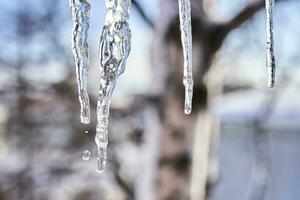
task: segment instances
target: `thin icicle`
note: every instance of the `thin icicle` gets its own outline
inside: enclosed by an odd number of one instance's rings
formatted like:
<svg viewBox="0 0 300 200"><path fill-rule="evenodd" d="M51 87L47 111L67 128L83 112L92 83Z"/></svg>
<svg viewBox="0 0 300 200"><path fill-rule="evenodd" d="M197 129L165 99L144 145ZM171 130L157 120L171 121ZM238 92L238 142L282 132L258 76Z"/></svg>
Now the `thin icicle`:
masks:
<svg viewBox="0 0 300 200"><path fill-rule="evenodd" d="M273 88L275 85L275 64L274 47L273 28L273 16L274 0L266 0L265 2L266 6L267 20L267 57L266 64L267 62L268 81L268 87Z"/></svg>
<svg viewBox="0 0 300 200"><path fill-rule="evenodd" d="M131 46L131 32L129 28L129 10L131 2L130 0L106 0L107 14L100 41L100 68L101 76L99 94L97 106L97 124L95 141L96 141L98 151L97 156L98 163L97 168L98 172L102 172L104 170L106 162L106 154L108 142L108 120L112 94L114 90L117 79L124 71L126 66L126 62L130 52Z"/></svg>
<svg viewBox="0 0 300 200"><path fill-rule="evenodd" d="M183 49L184 59L184 74L183 83L185 87L185 105L184 110L185 114L190 114L192 110L193 87L192 65L192 42L191 21L191 12L190 1L188 0L178 0L179 6L180 25L181 29L181 37Z"/></svg>
<svg viewBox="0 0 300 200"><path fill-rule="evenodd" d="M87 124L90 122L90 106L88 94L87 89L87 81L88 71L90 63L89 56L88 43L87 38L88 40L88 34L90 14L90 7L89 0L70 0L70 3L72 11L73 24L72 43L72 49L75 61L78 89L79 103L80 101L81 111L80 115L82 123Z"/></svg>

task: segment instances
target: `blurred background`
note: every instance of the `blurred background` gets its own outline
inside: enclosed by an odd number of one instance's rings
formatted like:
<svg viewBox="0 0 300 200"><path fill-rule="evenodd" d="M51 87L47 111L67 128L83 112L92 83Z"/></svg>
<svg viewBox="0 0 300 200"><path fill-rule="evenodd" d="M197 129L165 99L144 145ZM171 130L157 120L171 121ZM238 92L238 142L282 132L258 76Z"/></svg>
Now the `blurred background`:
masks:
<svg viewBox="0 0 300 200"><path fill-rule="evenodd" d="M276 89L268 89L265 62L266 41L264 0L192 0L194 87L193 113L189 116L183 114L184 90L182 83L183 62L179 28L177 0L134 0L131 11L132 49L125 73L119 78L113 99L110 121L110 138L107 168L103 174L96 173L95 115L97 92L99 80L98 43L105 16L104 1L91 0L91 22L89 37L91 64L89 78L89 92L91 100L92 122L89 126L80 124L75 69L71 48L72 19L68 0L1 0L0 12L0 200L183 200L189 199L198 200L300 200L300 79L299 61L300 39L300 0L276 0L274 21L275 33L275 49L277 65ZM89 161L82 160L83 150L90 150L93 154Z"/></svg>

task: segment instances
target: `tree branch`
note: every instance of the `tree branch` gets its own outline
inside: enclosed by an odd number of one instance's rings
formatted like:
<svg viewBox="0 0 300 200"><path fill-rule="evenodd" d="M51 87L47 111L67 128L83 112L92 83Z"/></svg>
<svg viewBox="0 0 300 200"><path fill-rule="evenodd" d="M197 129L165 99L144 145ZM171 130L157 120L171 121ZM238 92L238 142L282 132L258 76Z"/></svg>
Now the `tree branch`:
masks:
<svg viewBox="0 0 300 200"><path fill-rule="evenodd" d="M132 4L140 15L146 24L150 26L152 28L154 28L154 24L152 20L147 16L144 10L137 0L132 0Z"/></svg>
<svg viewBox="0 0 300 200"><path fill-rule="evenodd" d="M264 5L265 1L263 0L257 0L255 1L250 3L234 17L231 21L227 22L226 27L228 28L228 32L234 29L239 27L240 26L249 19L259 10L264 7L265 3Z"/></svg>

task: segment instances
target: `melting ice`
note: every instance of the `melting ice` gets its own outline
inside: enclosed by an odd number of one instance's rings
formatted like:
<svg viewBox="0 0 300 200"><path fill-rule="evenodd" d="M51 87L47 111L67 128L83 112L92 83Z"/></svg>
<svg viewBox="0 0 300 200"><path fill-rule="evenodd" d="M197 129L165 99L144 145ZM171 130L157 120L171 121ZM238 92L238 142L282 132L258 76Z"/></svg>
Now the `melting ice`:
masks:
<svg viewBox="0 0 300 200"><path fill-rule="evenodd" d="M100 40L100 70L101 76L99 93L97 105L97 124L95 141L98 149L97 158L98 162L97 167L98 172L102 172L105 167L107 154L108 136L108 120L112 94L116 84L117 79L124 71L126 66L126 62L130 52L131 46L131 32L129 28L129 22L128 24L129 16L130 0L106 0L106 4L107 12L105 24L103 28Z"/></svg>
<svg viewBox="0 0 300 200"><path fill-rule="evenodd" d="M268 76L268 87L273 88L275 85L275 63L274 48L273 29L273 16L274 0L266 0L265 3L266 7L267 21L267 53L266 60Z"/></svg>
<svg viewBox="0 0 300 200"><path fill-rule="evenodd" d="M184 72L183 83L185 87L185 103L184 110L185 114L190 114L192 110L193 87L192 66L192 42L191 21L191 12L190 1L188 0L178 0L179 6L180 28L181 26L181 39L183 48L184 60Z"/></svg>
<svg viewBox="0 0 300 200"><path fill-rule="evenodd" d="M87 39L88 39L89 22L90 16L90 7L89 0L70 0L70 4L71 6L73 23L72 42L72 49L75 61L78 89L79 100L81 108L81 113L80 115L82 123L87 124L90 122L90 106L89 99L87 91L87 80L89 65L90 65L89 52Z"/></svg>

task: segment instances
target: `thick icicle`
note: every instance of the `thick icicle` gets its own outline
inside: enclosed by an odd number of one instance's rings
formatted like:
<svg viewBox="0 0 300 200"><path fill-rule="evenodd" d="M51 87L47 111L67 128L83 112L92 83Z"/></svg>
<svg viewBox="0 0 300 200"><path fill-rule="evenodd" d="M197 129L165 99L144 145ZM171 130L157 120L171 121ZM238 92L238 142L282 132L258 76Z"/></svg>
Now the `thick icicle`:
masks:
<svg viewBox="0 0 300 200"><path fill-rule="evenodd" d="M88 71L90 63L89 56L88 43L87 38L88 40L88 34L90 14L90 7L89 0L70 0L70 3L72 11L73 24L72 43L72 49L75 61L77 78L79 100L81 108L81 113L80 115L82 123L87 124L90 122L90 106L88 94L87 89L87 81Z"/></svg>
<svg viewBox="0 0 300 200"><path fill-rule="evenodd" d="M111 99L117 79L124 71L126 66L126 62L130 52L131 46L131 32L129 28L129 10L131 2L130 0L106 0L107 14L100 41L100 68L101 76L99 94L97 106L97 124L95 141L98 149L97 158L98 162L97 167L98 172L102 172L104 170L106 162L106 153L108 142L108 121Z"/></svg>
<svg viewBox="0 0 300 200"><path fill-rule="evenodd" d="M192 110L193 87L192 66L192 42L191 21L191 12L190 1L188 0L178 0L179 6L180 25L181 29L181 37L183 49L184 59L184 74L183 83L185 87L185 105L184 110L185 114L190 114Z"/></svg>
<svg viewBox="0 0 300 200"><path fill-rule="evenodd" d="M268 87L273 88L275 85L275 64L274 47L273 28L273 16L274 0L266 0L265 2L266 6L267 20L267 55L266 60L268 76Z"/></svg>

